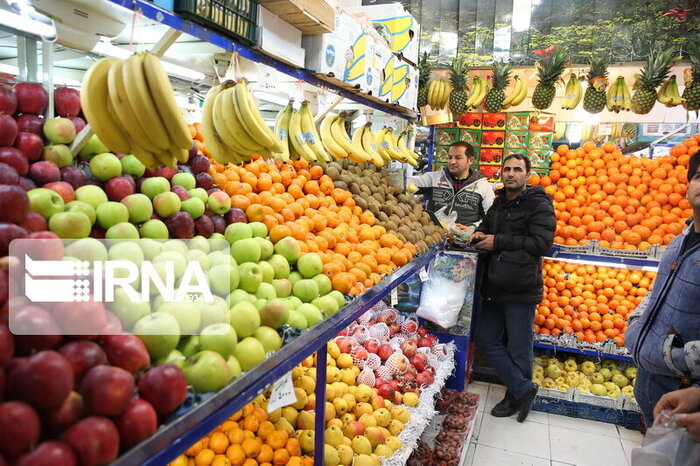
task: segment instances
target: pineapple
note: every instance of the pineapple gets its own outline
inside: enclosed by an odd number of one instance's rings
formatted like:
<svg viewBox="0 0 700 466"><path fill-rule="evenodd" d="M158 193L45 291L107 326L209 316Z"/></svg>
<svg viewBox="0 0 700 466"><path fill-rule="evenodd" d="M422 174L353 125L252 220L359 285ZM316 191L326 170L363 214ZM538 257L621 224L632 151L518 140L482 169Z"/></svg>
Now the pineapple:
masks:
<svg viewBox="0 0 700 466"><path fill-rule="evenodd" d="M502 61L493 63L493 77L492 86L485 98L485 107L488 112L494 113L498 112L502 109L502 105L505 98L505 93L504 89L508 85L511 68L508 64Z"/></svg>
<svg viewBox="0 0 700 466"><path fill-rule="evenodd" d="M684 108L689 111L695 110L697 112L700 108L700 39L696 39L689 42L687 46L687 50L691 63L691 67L690 71L684 74L688 75L685 79L685 88L682 95Z"/></svg>
<svg viewBox="0 0 700 466"><path fill-rule="evenodd" d="M674 58L674 49L668 49L663 52L654 51L650 53L644 66L637 78L634 87L636 90L632 97L631 108L634 113L641 114L648 114L653 107L657 99L657 87L668 77Z"/></svg>
<svg viewBox="0 0 700 466"><path fill-rule="evenodd" d="M466 89L468 68L467 68L465 59L455 57L450 66L450 76L449 80L452 87L449 98L449 107L455 119L457 118L466 111L466 103L468 99Z"/></svg>
<svg viewBox="0 0 700 466"><path fill-rule="evenodd" d="M564 48L555 48L552 52L542 57L537 63L537 69L539 76L539 82L533 93L532 100L533 106L538 109L545 109L550 106L554 98L556 92L555 83L560 78L564 71L567 60L566 56L567 52Z"/></svg>
<svg viewBox="0 0 700 466"><path fill-rule="evenodd" d="M606 88L608 83L607 78L607 69L609 62L607 58L591 58L590 63L590 69L587 76L589 84L584 94L583 107L587 112L594 114L601 112L606 106Z"/></svg>
<svg viewBox="0 0 700 466"><path fill-rule="evenodd" d="M425 53L419 58L418 65L419 72L418 83L418 95L417 104L419 108L423 107L427 105L428 95L428 83L430 78L431 72L428 62L428 56L427 52L423 52Z"/></svg>
<svg viewBox="0 0 700 466"><path fill-rule="evenodd" d="M637 132L637 125L633 123L624 123L622 127L621 136L627 139L636 139L638 133Z"/></svg>

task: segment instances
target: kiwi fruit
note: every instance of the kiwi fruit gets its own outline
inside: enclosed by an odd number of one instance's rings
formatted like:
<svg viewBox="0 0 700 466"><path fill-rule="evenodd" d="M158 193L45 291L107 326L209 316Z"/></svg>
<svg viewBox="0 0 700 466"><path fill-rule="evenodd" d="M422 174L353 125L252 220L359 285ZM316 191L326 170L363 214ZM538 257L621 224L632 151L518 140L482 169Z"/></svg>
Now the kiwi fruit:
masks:
<svg viewBox="0 0 700 466"><path fill-rule="evenodd" d="M377 212L379 213L375 214L377 219L381 222L385 222L388 221L388 216L383 212Z"/></svg>

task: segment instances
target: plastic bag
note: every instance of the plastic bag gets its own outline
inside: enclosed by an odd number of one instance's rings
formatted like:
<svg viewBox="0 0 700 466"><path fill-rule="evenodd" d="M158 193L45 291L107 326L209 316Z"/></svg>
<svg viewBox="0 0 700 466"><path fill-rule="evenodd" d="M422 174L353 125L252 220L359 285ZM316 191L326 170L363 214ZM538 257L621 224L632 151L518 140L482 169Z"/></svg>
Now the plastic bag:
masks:
<svg viewBox="0 0 700 466"><path fill-rule="evenodd" d="M446 260L439 256L431 262L428 280L423 285L421 293L420 305L416 313L420 317L430 321L444 328L452 327L457 323L460 311L463 305L469 285L467 276L462 277L453 275L445 276L439 262Z"/></svg>
<svg viewBox="0 0 700 466"><path fill-rule="evenodd" d="M700 444L696 443L684 428L677 426L675 420L677 415L672 415L669 410L665 410L647 432L641 446L633 449L631 455L631 466L695 466L700 464Z"/></svg>
<svg viewBox="0 0 700 466"><path fill-rule="evenodd" d="M449 215L445 213L447 206L445 206L434 213L436 217L444 228L448 231L448 233L454 236L459 240L463 242L467 242L476 229L474 226L468 226L466 230L457 226L457 211L452 211Z"/></svg>

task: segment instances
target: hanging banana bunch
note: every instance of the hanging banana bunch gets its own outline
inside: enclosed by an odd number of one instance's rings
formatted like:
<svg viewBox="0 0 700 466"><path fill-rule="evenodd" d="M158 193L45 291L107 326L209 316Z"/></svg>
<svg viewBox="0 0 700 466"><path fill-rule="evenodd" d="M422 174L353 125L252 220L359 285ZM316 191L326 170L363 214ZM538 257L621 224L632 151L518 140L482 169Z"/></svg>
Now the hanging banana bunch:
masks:
<svg viewBox="0 0 700 466"><path fill-rule="evenodd" d="M504 110L510 107L513 107L519 105L526 98L527 94L527 85L525 81L521 78L519 76L515 76L514 79L515 83L512 92L505 99L503 103L502 109Z"/></svg>
<svg viewBox="0 0 700 466"><path fill-rule="evenodd" d="M564 99L562 105L562 109L568 109L568 110L576 108L581 101L583 97L583 88L578 78L575 73L571 73L569 80L567 82L565 90Z"/></svg>
<svg viewBox="0 0 700 466"><path fill-rule="evenodd" d="M448 81L444 79L438 79L430 82L428 89L428 93L427 102L429 106L435 110L441 110L445 108L449 100L449 97L452 89Z"/></svg>
<svg viewBox="0 0 700 466"><path fill-rule="evenodd" d="M684 101L679 92L676 77L677 76L673 75L665 81L661 86L658 92L657 100L668 107L674 107L683 104Z"/></svg>

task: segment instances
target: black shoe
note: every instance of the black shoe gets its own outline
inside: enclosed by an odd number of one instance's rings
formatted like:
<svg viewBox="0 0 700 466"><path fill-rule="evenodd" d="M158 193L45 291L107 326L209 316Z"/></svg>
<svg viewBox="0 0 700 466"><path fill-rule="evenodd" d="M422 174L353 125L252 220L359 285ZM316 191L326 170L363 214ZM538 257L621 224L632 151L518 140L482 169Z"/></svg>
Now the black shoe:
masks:
<svg viewBox="0 0 700 466"><path fill-rule="evenodd" d="M537 384L533 384L531 388L519 401L519 410L517 418L517 422L523 422L528 416L537 394L538 388Z"/></svg>
<svg viewBox="0 0 700 466"><path fill-rule="evenodd" d="M506 396L503 400L494 406L491 411L491 415L495 417L509 417L518 412L519 407L511 401L509 397Z"/></svg>

